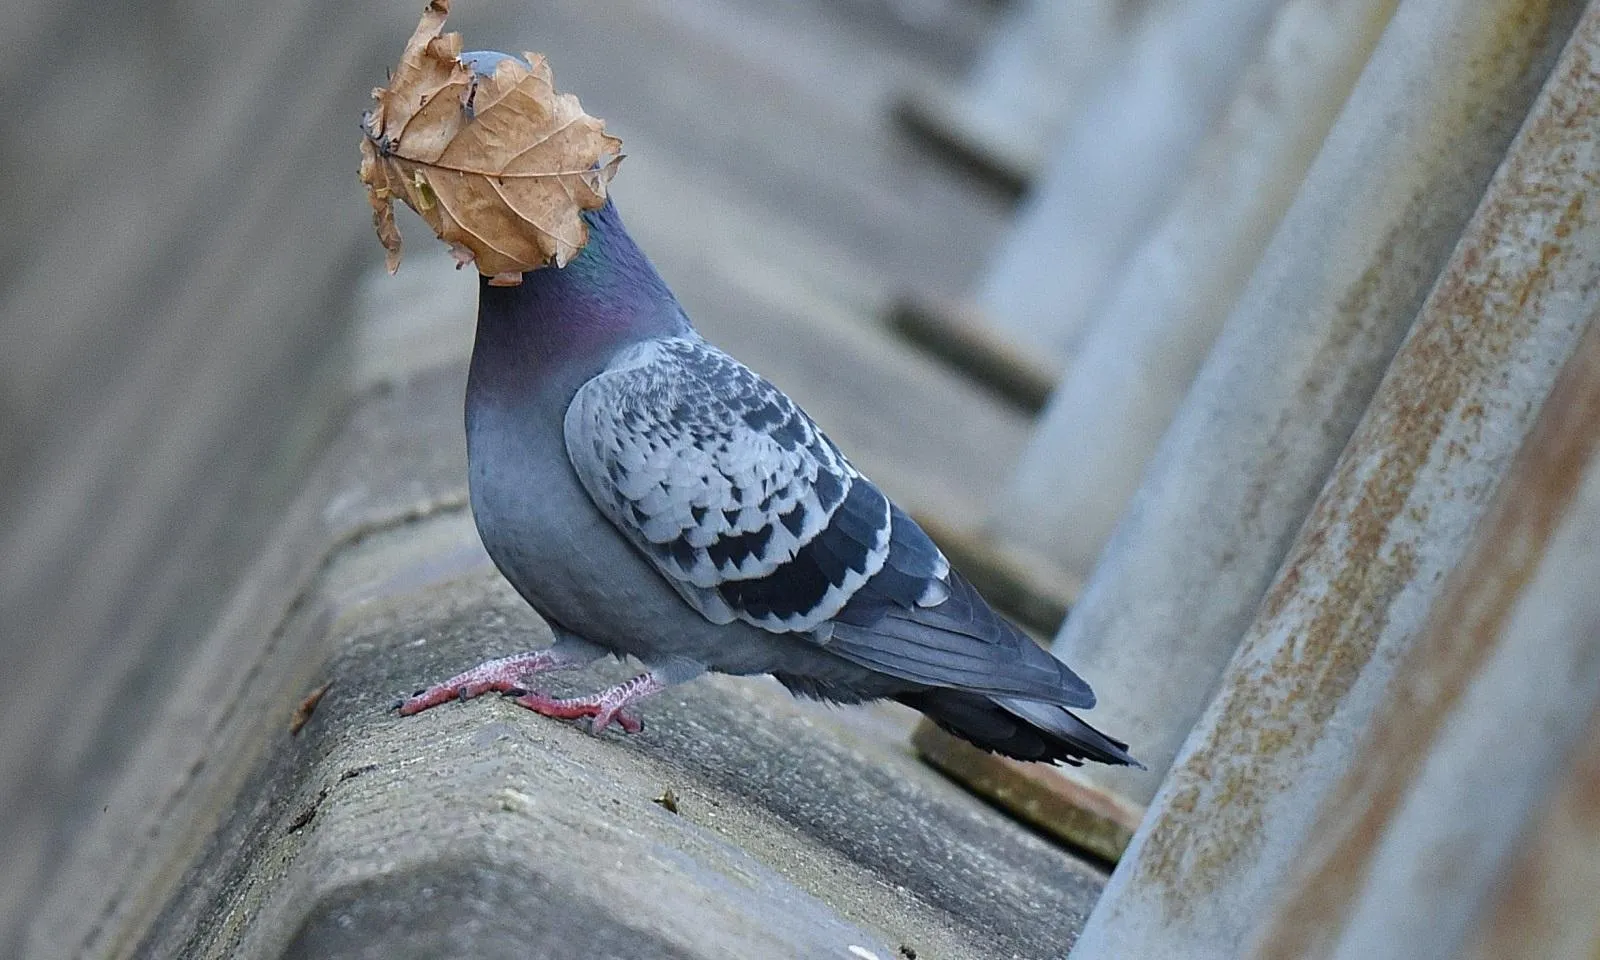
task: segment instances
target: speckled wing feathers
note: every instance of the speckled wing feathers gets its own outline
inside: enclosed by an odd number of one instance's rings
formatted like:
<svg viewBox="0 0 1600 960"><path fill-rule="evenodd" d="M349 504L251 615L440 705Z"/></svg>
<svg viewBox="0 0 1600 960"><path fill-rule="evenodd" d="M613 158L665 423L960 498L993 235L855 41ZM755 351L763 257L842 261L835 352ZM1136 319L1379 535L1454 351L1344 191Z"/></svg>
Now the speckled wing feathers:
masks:
<svg viewBox="0 0 1600 960"><path fill-rule="evenodd" d="M780 391L719 350L696 338L650 340L623 350L607 369L579 389L565 416L565 445L581 482L602 512L642 551L692 606L716 623L739 619L776 632L814 630L842 609L861 586L883 568L890 549L890 505L884 496L858 473L800 409Z"/></svg>
<svg viewBox="0 0 1600 960"><path fill-rule="evenodd" d="M563 426L568 453L581 483L599 508L694 608L716 624L742 620L770 631L803 633L845 660L914 684L1028 698L1068 707L1094 703L1088 685L993 611L915 523L854 468L801 410L778 389L703 340L684 337L651 340L626 348L603 371L576 391Z"/></svg>

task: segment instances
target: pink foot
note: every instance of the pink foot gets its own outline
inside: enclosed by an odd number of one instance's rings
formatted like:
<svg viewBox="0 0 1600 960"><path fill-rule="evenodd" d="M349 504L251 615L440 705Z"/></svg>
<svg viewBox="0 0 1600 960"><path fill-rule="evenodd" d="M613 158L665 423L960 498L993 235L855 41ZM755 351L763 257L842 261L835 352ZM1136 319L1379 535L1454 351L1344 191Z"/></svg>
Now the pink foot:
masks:
<svg viewBox="0 0 1600 960"><path fill-rule="evenodd" d="M643 729L643 723L623 709L631 703L664 689L666 685L649 672L589 696L557 700L539 692L525 692L515 697L514 702L541 715L562 719L592 718L590 732L598 736L614 721L627 733L637 733Z"/></svg>
<svg viewBox="0 0 1600 960"><path fill-rule="evenodd" d="M531 675L577 665L574 661L545 649L524 654L488 661L441 683L420 691L396 704L399 714L408 716L452 700L467 700L490 691L506 693L523 691L522 678Z"/></svg>
<svg viewBox="0 0 1600 960"><path fill-rule="evenodd" d="M615 709L610 710L596 701L596 697L557 699L538 692L529 692L514 698L515 703L543 716L561 719L576 719L591 716L591 732L598 735L614 721L627 733L636 733L642 730L642 722L630 714Z"/></svg>

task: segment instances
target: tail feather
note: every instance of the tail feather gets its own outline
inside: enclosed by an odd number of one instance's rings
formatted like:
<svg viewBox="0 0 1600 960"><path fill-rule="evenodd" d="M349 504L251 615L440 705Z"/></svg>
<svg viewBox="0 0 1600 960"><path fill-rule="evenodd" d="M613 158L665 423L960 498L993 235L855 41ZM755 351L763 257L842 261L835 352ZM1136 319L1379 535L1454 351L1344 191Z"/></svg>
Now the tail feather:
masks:
<svg viewBox="0 0 1600 960"><path fill-rule="evenodd" d="M897 700L918 710L943 729L987 751L1026 761L1060 762L1076 766L1087 760L1113 765L1144 767L1126 751L1127 745L1096 730L1064 708L1057 705L1004 697L991 697L948 688L933 688L900 694Z"/></svg>
<svg viewBox="0 0 1600 960"><path fill-rule="evenodd" d="M996 698L993 702L1005 711L1054 736L1071 744L1080 751L1083 758L1106 764L1132 766L1143 770L1144 766L1127 752L1127 744L1111 737L1091 726L1069 711L1057 705L1009 698Z"/></svg>

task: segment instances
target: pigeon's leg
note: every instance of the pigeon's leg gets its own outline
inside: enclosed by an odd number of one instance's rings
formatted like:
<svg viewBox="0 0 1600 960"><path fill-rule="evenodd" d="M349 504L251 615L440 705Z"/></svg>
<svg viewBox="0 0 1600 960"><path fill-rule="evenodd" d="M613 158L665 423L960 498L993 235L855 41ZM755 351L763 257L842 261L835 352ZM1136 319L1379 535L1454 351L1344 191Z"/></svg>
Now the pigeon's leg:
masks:
<svg viewBox="0 0 1600 960"><path fill-rule="evenodd" d="M451 700L466 700L488 692L523 691L522 678L536 674L585 666L607 653L604 649L562 629L554 628L557 639L551 647L513 656L487 661L450 679L420 691L397 704L400 715L412 715Z"/></svg>
<svg viewBox="0 0 1600 960"><path fill-rule="evenodd" d="M705 671L704 665L685 660L674 659L657 664L648 671L600 692L582 697L556 699L537 692L527 692L515 696L515 703L542 715L562 719L591 718L591 733L599 735L614 721L628 734L642 731L643 723L624 709L629 705L676 684L692 679Z"/></svg>

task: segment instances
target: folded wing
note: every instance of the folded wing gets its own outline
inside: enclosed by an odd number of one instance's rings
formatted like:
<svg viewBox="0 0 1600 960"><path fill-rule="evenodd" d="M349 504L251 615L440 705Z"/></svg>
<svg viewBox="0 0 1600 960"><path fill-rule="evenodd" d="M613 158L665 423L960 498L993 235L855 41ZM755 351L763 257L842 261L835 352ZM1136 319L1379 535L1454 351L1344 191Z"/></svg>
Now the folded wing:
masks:
<svg viewBox="0 0 1600 960"><path fill-rule="evenodd" d="M565 416L565 446L580 481L603 514L630 540L691 606L716 624L741 620L772 632L803 634L847 660L915 683L1040 700L1078 708L1094 702L1084 681L995 614L951 566L923 531L858 472L803 411L782 392L729 356L697 338L667 338L631 346L577 392Z"/></svg>

